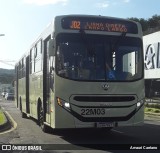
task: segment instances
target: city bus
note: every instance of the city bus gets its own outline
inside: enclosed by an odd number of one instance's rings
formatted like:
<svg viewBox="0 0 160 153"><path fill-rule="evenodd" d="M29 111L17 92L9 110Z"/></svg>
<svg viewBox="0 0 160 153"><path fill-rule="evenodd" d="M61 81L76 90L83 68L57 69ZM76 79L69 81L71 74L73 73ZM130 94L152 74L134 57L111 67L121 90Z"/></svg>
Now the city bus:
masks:
<svg viewBox="0 0 160 153"><path fill-rule="evenodd" d="M101 16L87 15L63 15L61 16L56 16L51 24L47 26L37 39L15 65L16 77L15 90L16 88L16 106L20 109L22 117L27 117L29 116L37 120L37 122L44 132L48 131L48 127L55 129L78 128L98 128L109 129L122 126L136 126L143 125L144 119L144 74L142 32L140 24L126 19Z"/></svg>

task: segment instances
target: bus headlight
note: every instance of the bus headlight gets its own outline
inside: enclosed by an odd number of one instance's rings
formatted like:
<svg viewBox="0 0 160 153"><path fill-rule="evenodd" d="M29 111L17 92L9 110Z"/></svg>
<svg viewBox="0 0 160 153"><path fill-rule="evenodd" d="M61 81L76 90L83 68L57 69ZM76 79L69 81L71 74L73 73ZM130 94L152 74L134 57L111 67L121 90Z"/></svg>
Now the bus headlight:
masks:
<svg viewBox="0 0 160 153"><path fill-rule="evenodd" d="M64 106L67 108L70 108L70 104L66 102L65 102Z"/></svg>
<svg viewBox="0 0 160 153"><path fill-rule="evenodd" d="M143 106L144 100L144 99L143 99L137 102L137 108L139 108L142 104Z"/></svg>
<svg viewBox="0 0 160 153"><path fill-rule="evenodd" d="M59 98L57 98L57 102L59 106L69 109L70 109L70 103L67 102Z"/></svg>

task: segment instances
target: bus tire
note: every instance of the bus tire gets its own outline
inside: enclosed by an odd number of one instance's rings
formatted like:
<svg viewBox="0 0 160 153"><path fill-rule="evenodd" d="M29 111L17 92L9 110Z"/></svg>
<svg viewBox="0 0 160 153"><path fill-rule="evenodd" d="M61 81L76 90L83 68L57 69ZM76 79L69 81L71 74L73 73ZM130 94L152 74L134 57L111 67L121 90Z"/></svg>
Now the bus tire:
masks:
<svg viewBox="0 0 160 153"><path fill-rule="evenodd" d="M40 102L38 105L38 125L41 127L42 131L46 133L47 131L48 133L48 129L47 125L44 124L44 112L42 106L42 105Z"/></svg>
<svg viewBox="0 0 160 153"><path fill-rule="evenodd" d="M20 106L21 116L22 118L26 118L27 116L22 110L22 104L20 100Z"/></svg>

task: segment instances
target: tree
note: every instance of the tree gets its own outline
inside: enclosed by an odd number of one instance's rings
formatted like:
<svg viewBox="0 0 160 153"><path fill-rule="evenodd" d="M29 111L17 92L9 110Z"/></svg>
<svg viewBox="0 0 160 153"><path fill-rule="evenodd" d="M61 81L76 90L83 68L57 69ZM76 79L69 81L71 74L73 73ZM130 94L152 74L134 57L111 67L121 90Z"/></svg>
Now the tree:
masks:
<svg viewBox="0 0 160 153"><path fill-rule="evenodd" d="M143 32L144 32L144 35L154 32L159 31L160 29L160 15L153 15L152 17L147 20L148 19L140 18L141 19L133 17L131 18L127 18L130 20L138 22L141 24Z"/></svg>
<svg viewBox="0 0 160 153"><path fill-rule="evenodd" d="M142 31L147 31L147 30L149 27L148 21L142 18L139 20L139 21L142 27Z"/></svg>
<svg viewBox="0 0 160 153"><path fill-rule="evenodd" d="M160 27L160 16L156 15L153 15L152 18L149 18L148 21L150 28Z"/></svg>

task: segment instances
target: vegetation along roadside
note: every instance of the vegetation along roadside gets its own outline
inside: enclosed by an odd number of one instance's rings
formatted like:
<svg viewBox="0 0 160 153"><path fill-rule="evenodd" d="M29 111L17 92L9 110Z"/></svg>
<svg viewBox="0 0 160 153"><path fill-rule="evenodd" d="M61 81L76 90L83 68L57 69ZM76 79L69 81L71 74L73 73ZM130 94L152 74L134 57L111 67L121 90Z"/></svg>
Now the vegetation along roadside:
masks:
<svg viewBox="0 0 160 153"><path fill-rule="evenodd" d="M152 103L154 104L146 103L145 106L145 113L160 113L160 104Z"/></svg>
<svg viewBox="0 0 160 153"><path fill-rule="evenodd" d="M0 125L2 125L5 121L5 117L3 112L0 107Z"/></svg>

